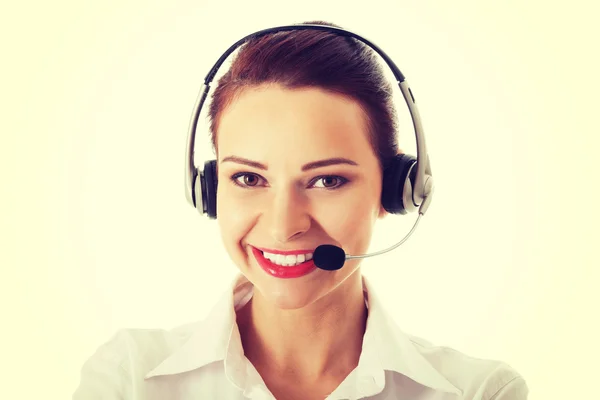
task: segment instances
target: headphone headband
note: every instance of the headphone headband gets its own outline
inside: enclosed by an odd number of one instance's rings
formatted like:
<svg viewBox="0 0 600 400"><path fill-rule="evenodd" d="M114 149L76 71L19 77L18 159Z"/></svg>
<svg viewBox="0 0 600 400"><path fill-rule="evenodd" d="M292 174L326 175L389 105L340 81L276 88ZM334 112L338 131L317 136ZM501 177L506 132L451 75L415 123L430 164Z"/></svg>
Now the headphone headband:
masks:
<svg viewBox="0 0 600 400"><path fill-rule="evenodd" d="M309 24L295 24L269 28L257 31L244 37L236 42L224 52L206 76L196 101L189 127L186 148L185 183L186 197L189 203L201 212L206 211L206 205L197 203L203 203L201 186L205 183L198 177L198 170L194 162L194 149L197 124L201 110L210 88L210 84L223 63L233 51L251 39L278 32L300 30L318 30L333 33L338 35L351 37L360 41L368 46L381 56L392 71L397 81L410 112L417 143L417 156L416 175L414 187L410 188L413 206L419 207L419 213L424 214L428 208L433 190L433 179L431 175L431 168L423 130L418 109L413 95L404 76L395 64L380 48L370 41L359 35L347 30L327 25Z"/></svg>
<svg viewBox="0 0 600 400"><path fill-rule="evenodd" d="M399 69L391 59L380 48L370 41L360 35L344 29L326 25L308 24L294 24L269 28L258 31L248 35L239 40L230 47L217 61L206 76L204 83L209 86L218 70L227 57L240 46L252 39L258 38L270 34L284 31L311 30L319 30L344 36L352 37L362 42L370 47L380 55L386 62L391 69L398 82L402 82L406 79Z"/></svg>

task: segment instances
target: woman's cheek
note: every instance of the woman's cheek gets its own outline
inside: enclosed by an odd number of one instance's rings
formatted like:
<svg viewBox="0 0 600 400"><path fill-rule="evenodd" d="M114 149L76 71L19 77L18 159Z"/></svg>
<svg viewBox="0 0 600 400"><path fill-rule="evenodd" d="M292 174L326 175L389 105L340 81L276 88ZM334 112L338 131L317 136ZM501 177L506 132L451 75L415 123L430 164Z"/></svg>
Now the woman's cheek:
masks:
<svg viewBox="0 0 600 400"><path fill-rule="evenodd" d="M243 199L230 196L224 194L222 200L217 205L218 218L220 218L223 225L225 225L229 231L245 230L250 223L256 220L256 215L260 212L256 205L251 201L246 201Z"/></svg>

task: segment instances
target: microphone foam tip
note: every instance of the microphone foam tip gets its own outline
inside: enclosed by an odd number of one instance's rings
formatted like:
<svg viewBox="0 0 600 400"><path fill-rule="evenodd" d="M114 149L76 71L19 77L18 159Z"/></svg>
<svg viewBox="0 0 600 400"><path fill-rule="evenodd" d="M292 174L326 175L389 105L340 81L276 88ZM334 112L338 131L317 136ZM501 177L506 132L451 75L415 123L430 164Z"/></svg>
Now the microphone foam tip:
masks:
<svg viewBox="0 0 600 400"><path fill-rule="evenodd" d="M331 271L340 269L344 265L346 256L344 251L342 248L332 245L319 245L315 250L313 254L313 259L316 266L321 269Z"/></svg>

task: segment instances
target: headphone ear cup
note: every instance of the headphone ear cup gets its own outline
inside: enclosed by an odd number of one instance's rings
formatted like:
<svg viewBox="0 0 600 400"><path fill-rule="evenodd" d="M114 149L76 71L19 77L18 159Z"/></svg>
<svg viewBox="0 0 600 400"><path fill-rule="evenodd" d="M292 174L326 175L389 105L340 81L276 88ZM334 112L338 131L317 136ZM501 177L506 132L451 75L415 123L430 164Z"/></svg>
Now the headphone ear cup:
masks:
<svg viewBox="0 0 600 400"><path fill-rule="evenodd" d="M384 169L383 176L381 201L385 210L393 214L406 214L415 209L413 203L405 204L404 199L404 192L408 189L407 200L412 198L412 189L414 186L416 171L413 167L417 162L417 158L413 156L405 154L397 154L390 162L388 166Z"/></svg>
<svg viewBox="0 0 600 400"><path fill-rule="evenodd" d="M216 200L217 196L217 190L218 182L216 166L216 160L205 161L204 170L205 190L202 191L203 200L203 204L206 204L206 212L207 216L211 219L216 219L217 215L217 204Z"/></svg>

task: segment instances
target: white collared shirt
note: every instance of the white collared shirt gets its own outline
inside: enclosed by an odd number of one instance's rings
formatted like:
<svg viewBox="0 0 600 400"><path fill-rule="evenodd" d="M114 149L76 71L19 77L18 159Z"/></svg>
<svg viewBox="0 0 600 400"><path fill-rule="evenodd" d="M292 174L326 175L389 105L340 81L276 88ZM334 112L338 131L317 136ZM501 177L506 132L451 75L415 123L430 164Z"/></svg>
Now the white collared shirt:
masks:
<svg viewBox="0 0 600 400"><path fill-rule="evenodd" d="M170 331L129 329L120 331L109 341L101 346L83 365L80 382L73 396L73 400L158 400L239 399L270 400L274 398L255 368L244 355L235 312L249 301L253 294L253 286L243 275L238 274L230 287L205 320L176 328ZM388 316L376 296L371 285L363 274L363 288L369 313L358 365L326 399L339 400L367 398L377 400L405 399L436 400L465 399L488 400L523 400L527 398L528 388L524 379L513 369L503 362L473 358L447 347L436 347L419 338L403 333Z"/></svg>

